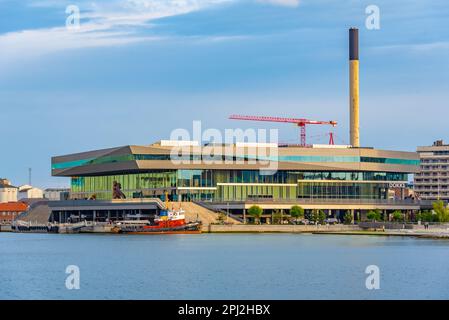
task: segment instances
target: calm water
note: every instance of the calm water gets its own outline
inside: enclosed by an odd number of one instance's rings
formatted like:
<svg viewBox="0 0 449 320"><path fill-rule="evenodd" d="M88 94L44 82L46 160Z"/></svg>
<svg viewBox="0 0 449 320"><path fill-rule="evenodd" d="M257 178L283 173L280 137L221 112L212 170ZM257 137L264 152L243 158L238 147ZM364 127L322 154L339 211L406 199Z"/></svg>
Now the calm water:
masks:
<svg viewBox="0 0 449 320"><path fill-rule="evenodd" d="M337 298L372 299L388 298L409 299L426 298L449 299L449 241L388 237L275 234L254 235L236 234L173 235L165 236L69 235L0 233L0 299L109 299L313 299ZM381 272L381 290L370 291L365 288L365 268L369 265L378 265ZM66 290L65 285L65 268L69 265L77 265L80 269L81 290Z"/></svg>

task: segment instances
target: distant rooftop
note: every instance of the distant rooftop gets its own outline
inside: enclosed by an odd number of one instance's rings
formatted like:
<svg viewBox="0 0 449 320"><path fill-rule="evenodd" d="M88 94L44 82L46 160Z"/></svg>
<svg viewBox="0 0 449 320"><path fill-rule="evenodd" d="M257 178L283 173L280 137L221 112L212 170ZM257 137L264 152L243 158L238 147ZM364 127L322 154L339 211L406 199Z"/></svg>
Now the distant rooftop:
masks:
<svg viewBox="0 0 449 320"><path fill-rule="evenodd" d="M47 188L43 191L48 192L61 192L70 191L70 188Z"/></svg>
<svg viewBox="0 0 449 320"><path fill-rule="evenodd" d="M40 190L39 188L29 185L23 185L18 188L19 190L19 192L26 192L32 190Z"/></svg>
<svg viewBox="0 0 449 320"><path fill-rule="evenodd" d="M445 144L443 140L441 139L442 140L438 140L434 141L432 145L428 146L418 146L417 151L420 152L448 152L449 150L449 144Z"/></svg>
<svg viewBox="0 0 449 320"><path fill-rule="evenodd" d="M0 212L23 212L27 210L28 206L26 203L20 202L9 202L5 203L0 203Z"/></svg>
<svg viewBox="0 0 449 320"><path fill-rule="evenodd" d="M449 146L448 144L444 144L444 141L442 140L436 140L435 142L434 140L433 146Z"/></svg>
<svg viewBox="0 0 449 320"><path fill-rule="evenodd" d="M274 148L278 147L283 148L304 148L304 146L297 144L276 143L258 142L244 142L238 141L234 143L224 143L206 142L202 146L199 141L183 140L160 140L150 145L150 146L173 147L187 147L216 146L233 146L239 148L247 147L250 148ZM339 145L317 144L307 145L306 148L323 148L344 149L353 148L349 145ZM366 149L372 149L371 147Z"/></svg>
<svg viewBox="0 0 449 320"><path fill-rule="evenodd" d="M17 190L17 187L11 185L11 184L10 180L2 178L0 178L0 188L16 188Z"/></svg>
<svg viewBox="0 0 449 320"><path fill-rule="evenodd" d="M18 189L18 187L10 185L5 184L1 184L0 182L0 188L11 188Z"/></svg>

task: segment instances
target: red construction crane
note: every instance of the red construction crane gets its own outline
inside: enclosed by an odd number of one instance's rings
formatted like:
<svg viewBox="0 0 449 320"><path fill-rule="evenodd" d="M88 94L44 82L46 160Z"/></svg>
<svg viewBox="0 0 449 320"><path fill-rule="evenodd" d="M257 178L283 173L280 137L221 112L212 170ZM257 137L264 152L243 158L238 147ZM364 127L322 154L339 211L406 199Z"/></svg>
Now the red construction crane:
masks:
<svg viewBox="0 0 449 320"><path fill-rule="evenodd" d="M272 122L289 123L293 123L300 127L300 141L301 141L300 145L304 147L306 146L306 125L310 124L325 125L332 125L334 128L338 123L335 121L320 121L304 119L290 118L275 117L259 116L232 115L228 119L238 120L259 121ZM331 133L329 144L333 144L333 136Z"/></svg>

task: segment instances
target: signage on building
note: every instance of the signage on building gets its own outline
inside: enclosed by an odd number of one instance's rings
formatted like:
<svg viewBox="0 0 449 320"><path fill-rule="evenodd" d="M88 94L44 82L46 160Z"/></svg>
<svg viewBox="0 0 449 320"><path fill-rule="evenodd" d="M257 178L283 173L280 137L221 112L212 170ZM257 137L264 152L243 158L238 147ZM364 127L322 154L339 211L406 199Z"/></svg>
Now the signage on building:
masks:
<svg viewBox="0 0 449 320"><path fill-rule="evenodd" d="M405 188L405 183L389 183L389 188Z"/></svg>

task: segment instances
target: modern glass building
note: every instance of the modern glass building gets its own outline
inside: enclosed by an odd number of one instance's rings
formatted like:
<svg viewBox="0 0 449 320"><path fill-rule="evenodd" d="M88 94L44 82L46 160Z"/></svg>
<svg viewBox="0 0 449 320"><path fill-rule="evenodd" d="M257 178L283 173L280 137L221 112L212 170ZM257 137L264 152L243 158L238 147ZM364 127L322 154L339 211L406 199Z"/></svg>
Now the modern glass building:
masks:
<svg viewBox="0 0 449 320"><path fill-rule="evenodd" d="M178 146L157 143L147 146L128 146L54 157L52 159L52 175L71 177L71 199L114 199L113 185L119 185L123 194L128 198L164 198L164 194L168 193L171 200L180 200L184 201L201 200L213 202L282 201L291 202L309 200L387 200L389 189L405 187L409 175L418 171L420 162L417 153L411 152L388 151L365 148L335 147L337 146L303 147L291 146L272 148L267 152L263 146L249 146L223 145L214 147L208 146L184 146L181 150Z"/></svg>

